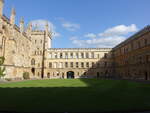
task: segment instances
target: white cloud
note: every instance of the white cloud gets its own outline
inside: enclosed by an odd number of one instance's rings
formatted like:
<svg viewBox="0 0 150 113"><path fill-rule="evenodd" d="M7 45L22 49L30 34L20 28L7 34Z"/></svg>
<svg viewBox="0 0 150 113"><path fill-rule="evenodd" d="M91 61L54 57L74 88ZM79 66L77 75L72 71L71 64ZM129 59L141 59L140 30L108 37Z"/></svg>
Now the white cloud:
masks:
<svg viewBox="0 0 150 113"><path fill-rule="evenodd" d="M44 20L40 20L42 19L38 20L35 20L31 21L33 28L33 29L38 30L45 30L45 27L48 22L49 28L49 30L52 31L56 28L54 26L51 22Z"/></svg>
<svg viewBox="0 0 150 113"><path fill-rule="evenodd" d="M73 23L69 22L63 22L62 25L64 28L70 31L75 31L79 29L80 29L80 25L78 24Z"/></svg>
<svg viewBox="0 0 150 113"><path fill-rule="evenodd" d="M60 37L61 36L60 33L56 32L56 28L52 22L46 20L38 19L40 20L35 20L31 21L32 25L34 30L45 30L45 27L48 22L49 28L49 32L50 30L53 34L53 37Z"/></svg>
<svg viewBox="0 0 150 113"><path fill-rule="evenodd" d="M75 40L79 38L77 36L73 36L69 39L71 40Z"/></svg>
<svg viewBox="0 0 150 113"><path fill-rule="evenodd" d="M74 39L76 40L72 40L72 43L80 47L85 47L85 41L84 40L80 40Z"/></svg>
<svg viewBox="0 0 150 113"><path fill-rule="evenodd" d="M96 38L96 35L93 33L89 33L85 35L84 36L84 37L91 38Z"/></svg>
<svg viewBox="0 0 150 113"><path fill-rule="evenodd" d="M72 40L72 43L79 47L95 47L106 48L110 48L114 47L114 45L118 44L125 40L127 38L123 37L119 36L121 37L117 36L115 37L109 37L97 38L86 40L80 40L78 39Z"/></svg>
<svg viewBox="0 0 150 113"><path fill-rule="evenodd" d="M60 21L63 28L64 28L69 31L75 31L79 29L80 29L80 24L74 23L67 21L62 17L59 17L55 18L55 19Z"/></svg>
<svg viewBox="0 0 150 113"><path fill-rule="evenodd" d="M120 25L110 28L106 30L102 33L99 34L99 36L108 37L108 36L112 36L125 35L132 32L136 32L138 30L135 24L131 24L130 26Z"/></svg>
<svg viewBox="0 0 150 113"><path fill-rule="evenodd" d="M126 36L124 35L127 35L132 32L136 32L137 30L137 29L136 25L133 24L129 26L122 25L116 26L112 28L110 28L106 30L102 33L100 33L97 35L96 35L92 33L91 33L84 35L84 37L88 37L92 39L82 39L76 38L72 40L72 43L79 47L94 47L107 48L111 48L115 46L120 43L126 39Z"/></svg>

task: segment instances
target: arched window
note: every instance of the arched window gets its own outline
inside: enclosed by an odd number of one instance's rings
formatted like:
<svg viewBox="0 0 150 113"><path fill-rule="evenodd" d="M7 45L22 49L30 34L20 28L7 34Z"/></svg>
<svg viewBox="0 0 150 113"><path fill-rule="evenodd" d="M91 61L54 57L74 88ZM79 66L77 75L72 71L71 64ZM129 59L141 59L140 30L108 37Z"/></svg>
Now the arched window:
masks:
<svg viewBox="0 0 150 113"><path fill-rule="evenodd" d="M68 68L68 62L65 62L65 67Z"/></svg>
<svg viewBox="0 0 150 113"><path fill-rule="evenodd" d="M73 58L73 53L70 53L70 57Z"/></svg>
<svg viewBox="0 0 150 113"><path fill-rule="evenodd" d="M63 54L61 52L60 54L60 58L63 58Z"/></svg>
<svg viewBox="0 0 150 113"><path fill-rule="evenodd" d="M87 62L86 65L87 68L89 68L89 62Z"/></svg>
<svg viewBox="0 0 150 113"><path fill-rule="evenodd" d="M94 58L94 52L90 53L92 54L92 58Z"/></svg>
<svg viewBox="0 0 150 113"><path fill-rule="evenodd" d="M71 68L73 68L73 62L71 62L70 65Z"/></svg>
<svg viewBox="0 0 150 113"><path fill-rule="evenodd" d="M81 58L84 58L84 53L81 53Z"/></svg>
<svg viewBox="0 0 150 113"><path fill-rule="evenodd" d="M81 62L81 67L84 68L84 62Z"/></svg>
<svg viewBox="0 0 150 113"><path fill-rule="evenodd" d="M53 63L49 62L49 68L52 68L52 64Z"/></svg>
<svg viewBox="0 0 150 113"><path fill-rule="evenodd" d="M54 58L57 58L57 53L54 53Z"/></svg>
<svg viewBox="0 0 150 113"><path fill-rule="evenodd" d="M35 59L32 59L31 61L31 65L35 65Z"/></svg>
<svg viewBox="0 0 150 113"><path fill-rule="evenodd" d="M89 53L86 53L86 58L89 58Z"/></svg>
<svg viewBox="0 0 150 113"><path fill-rule="evenodd" d="M76 58L78 59L79 58L79 54L77 52L76 54Z"/></svg>
<svg viewBox="0 0 150 113"><path fill-rule="evenodd" d="M68 56L68 53L65 53L65 57L67 60Z"/></svg>
<svg viewBox="0 0 150 113"><path fill-rule="evenodd" d="M76 63L76 68L80 67L79 66L79 63L77 61Z"/></svg>

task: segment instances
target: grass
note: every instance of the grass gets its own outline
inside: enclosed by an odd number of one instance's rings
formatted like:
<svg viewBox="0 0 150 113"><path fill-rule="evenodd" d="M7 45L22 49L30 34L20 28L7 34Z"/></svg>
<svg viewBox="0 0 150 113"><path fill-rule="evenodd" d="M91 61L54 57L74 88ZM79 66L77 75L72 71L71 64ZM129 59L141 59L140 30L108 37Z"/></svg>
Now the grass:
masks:
<svg viewBox="0 0 150 113"><path fill-rule="evenodd" d="M27 111L34 112L80 112L93 112L114 111L137 111L150 110L150 84L145 84L133 82L131 82L123 80L108 80L86 79L57 79L55 80L36 80L20 82L0 84L0 111L10 111L29 112Z"/></svg>

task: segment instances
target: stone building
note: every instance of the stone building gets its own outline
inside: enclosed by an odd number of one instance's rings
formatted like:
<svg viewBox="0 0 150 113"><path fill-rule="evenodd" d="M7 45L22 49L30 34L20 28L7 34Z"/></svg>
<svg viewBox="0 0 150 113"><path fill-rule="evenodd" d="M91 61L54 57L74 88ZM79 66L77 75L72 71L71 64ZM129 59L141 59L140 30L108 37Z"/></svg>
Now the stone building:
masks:
<svg viewBox="0 0 150 113"><path fill-rule="evenodd" d="M33 29L32 27L32 23L29 23L27 28L24 27L24 19L21 17L20 22L19 28L15 23L15 19L16 13L14 7L11 12L10 19L3 15L3 10L4 0L0 0L0 56L4 56L5 58L4 66L6 67L6 74L5 78L18 79L23 79L23 73L27 71L30 75L30 78L85 78L116 77L120 77L126 79L143 79L147 80L150 79L150 26L148 26L143 29L120 44L113 48L56 48L52 48L52 34L49 30L48 22L45 26L45 30L42 31Z"/></svg>
<svg viewBox="0 0 150 113"><path fill-rule="evenodd" d="M43 50L43 42L48 48L48 41L50 42L51 37L49 32L47 28L49 27L46 24L45 31L33 31L32 28L32 23L29 23L29 24L26 30L24 27L24 22L23 18L20 19L20 23L19 28L15 23L15 19L16 13L14 7L11 12L10 19L3 15L3 10L4 0L0 0L0 56L4 56L5 58L4 66L6 67L6 78L17 79L22 79L23 75L23 72L29 72L32 79L33 77L34 79L34 75L32 72L33 70L32 69L31 60L34 58L39 59L39 63L40 62ZM44 42L44 38L42 37L46 37L45 40L45 44ZM38 40L39 41L35 42L37 38ZM39 54L40 51L40 56ZM36 50L36 54L35 52Z"/></svg>
<svg viewBox="0 0 150 113"><path fill-rule="evenodd" d="M14 7L12 10L11 14L10 19L3 15L3 10L4 0L0 0L0 56L4 56L5 58L4 66L6 67L6 78L17 79L22 79L24 71L25 72L29 72L30 74L30 78L65 78L69 77L73 78L86 77L94 77L99 76L103 73L101 68L100 70L99 65L103 66L106 61L105 60L107 59L101 59L112 49L102 48L88 48L80 49L82 48L65 49L59 48L61 49L55 49L50 46L52 46L51 44L52 36L48 29L49 28L48 23L45 26L45 31L33 30L32 25L32 23L29 23L27 29L24 28L24 22L23 18L20 19L20 23L19 28L15 23L15 19L16 13ZM89 68L93 68L90 72L86 72ZM95 64L100 60L102 60L100 64Z"/></svg>
<svg viewBox="0 0 150 113"><path fill-rule="evenodd" d="M112 60L113 58L113 63L112 67L113 71L113 75L119 77L126 79L141 79L150 80L150 26L148 26L146 27L135 34L123 42L112 49L113 55Z"/></svg>
<svg viewBox="0 0 150 113"><path fill-rule="evenodd" d="M106 58L106 54L107 54L112 50L108 48L56 48L51 48L46 51L46 61L45 59L46 65L44 66L46 66L45 70L48 78L79 78L84 77L88 78L99 77L104 75L104 71L103 67L107 64L105 63L108 62Z"/></svg>

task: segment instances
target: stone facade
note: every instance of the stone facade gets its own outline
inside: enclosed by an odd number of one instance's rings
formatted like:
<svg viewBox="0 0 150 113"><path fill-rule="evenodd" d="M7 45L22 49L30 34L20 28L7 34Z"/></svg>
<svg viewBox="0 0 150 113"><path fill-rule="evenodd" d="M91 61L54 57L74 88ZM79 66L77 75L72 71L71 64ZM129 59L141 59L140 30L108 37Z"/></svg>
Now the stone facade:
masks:
<svg viewBox="0 0 150 113"><path fill-rule="evenodd" d="M150 80L150 26L148 26L138 32L134 35L129 38L120 44L113 48L112 53L113 51L113 58L112 56L113 62L113 75L126 79L141 79Z"/></svg>
<svg viewBox="0 0 150 113"><path fill-rule="evenodd" d="M45 74L47 74L47 77L50 78L67 78L68 74L70 71L74 73L74 78L79 78L84 77L88 78L99 77L104 75L104 68L103 68L106 64L107 61L106 56L111 50L112 49L106 48L61 48L55 49L57 48L51 48L46 51L45 70Z"/></svg>
<svg viewBox="0 0 150 113"><path fill-rule="evenodd" d="M3 15L3 10L4 0L0 0L0 56L4 56L5 58L4 66L6 67L6 74L5 78L18 79L23 79L23 72L29 72L31 78L74 78L93 78L98 77L96 78L105 77L119 77L127 79L146 79L146 80L150 79L150 26L146 27L120 44L113 48L56 48L52 48L52 33L47 29L49 28L48 23L45 26L45 30L41 31L37 30L33 30L31 22L25 30L24 25L24 19L21 17L20 22L19 28L15 23L15 19L16 13L14 8L12 9L10 19Z"/></svg>
<svg viewBox="0 0 150 113"><path fill-rule="evenodd" d="M35 58L40 60L42 55L38 55L34 56L36 50L36 52L41 52L43 51L43 47L42 46L44 42L44 38L42 37L45 37L45 44L48 48L48 41L50 41L51 37L49 31L48 33L48 28L47 24L45 27L45 31L33 31L32 28L32 23L29 23L29 24L26 30L24 28L24 22L23 18L21 18L19 28L15 23L15 19L16 13L14 8L12 9L10 19L3 15L3 10L4 0L0 0L0 56L4 56L5 58L4 66L6 67L6 78L18 79L22 79L23 73L24 72L29 72L32 79L34 77L31 71L32 68L31 63L32 58ZM38 40L36 44L35 41L37 38ZM38 41L41 41L41 43L39 42Z"/></svg>
<svg viewBox="0 0 150 113"><path fill-rule="evenodd" d="M30 78L42 78L40 77L49 78L67 78L67 73L70 71L74 72L74 76L75 78L84 77L94 77L99 76L103 73L102 68L100 70L100 64L103 68L106 59L103 59L104 55L110 51L112 49L102 48L83 48L85 49L77 48L72 49L66 48L62 49L57 49L51 48L51 44L52 36L48 29L49 27L47 23L45 26L45 31L33 30L32 25L32 23L29 23L27 28L25 31L24 26L24 21L22 17L20 20L20 26L18 27L15 23L15 19L16 13L14 8L12 9L10 19L3 15L3 11L4 0L0 0L0 52L0 56L4 56L6 60L5 61L4 65L6 68L6 78L18 79L22 79L23 75L23 72L29 72L30 74ZM44 74L42 77L42 70L44 67ZM97 62L102 59L101 63L96 64L98 63ZM86 72L90 70L91 68L90 72ZM44 59L43 57L44 54Z"/></svg>

